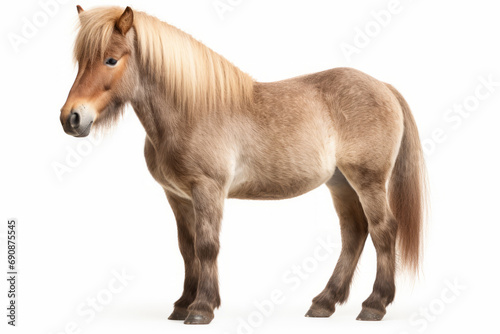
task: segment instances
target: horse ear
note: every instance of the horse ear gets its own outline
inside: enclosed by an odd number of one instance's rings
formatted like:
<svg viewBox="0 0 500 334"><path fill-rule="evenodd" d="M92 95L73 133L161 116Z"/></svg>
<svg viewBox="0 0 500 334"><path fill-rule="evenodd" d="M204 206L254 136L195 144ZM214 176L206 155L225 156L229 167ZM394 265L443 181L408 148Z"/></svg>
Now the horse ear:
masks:
<svg viewBox="0 0 500 334"><path fill-rule="evenodd" d="M82 7L79 5L76 6L78 14L82 13L84 11Z"/></svg>
<svg viewBox="0 0 500 334"><path fill-rule="evenodd" d="M126 34L132 26L133 24L133 12L131 8L127 6L125 10L121 16L116 23L116 28L120 31L122 35L126 35Z"/></svg>

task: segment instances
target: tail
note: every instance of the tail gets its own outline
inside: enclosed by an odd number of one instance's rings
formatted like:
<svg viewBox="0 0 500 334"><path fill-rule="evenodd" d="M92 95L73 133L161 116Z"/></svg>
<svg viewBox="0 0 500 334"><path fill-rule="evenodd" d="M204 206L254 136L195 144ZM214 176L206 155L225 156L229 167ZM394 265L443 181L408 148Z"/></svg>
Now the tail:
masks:
<svg viewBox="0 0 500 334"><path fill-rule="evenodd" d="M408 104L400 93L388 83L388 87L397 98L402 108L404 119L404 131L402 141L389 183L388 196L391 210L398 223L397 244L403 268L410 273L418 275L422 254L423 232L423 225L426 212L427 189L426 172L422 148L417 127Z"/></svg>

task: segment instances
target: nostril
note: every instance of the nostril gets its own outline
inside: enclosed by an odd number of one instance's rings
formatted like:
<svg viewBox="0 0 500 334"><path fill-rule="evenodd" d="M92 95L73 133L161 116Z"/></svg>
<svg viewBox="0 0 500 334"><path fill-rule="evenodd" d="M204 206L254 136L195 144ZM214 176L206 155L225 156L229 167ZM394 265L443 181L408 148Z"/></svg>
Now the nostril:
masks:
<svg viewBox="0 0 500 334"><path fill-rule="evenodd" d="M72 128L75 129L79 127L80 123L80 117L79 113L75 112L72 112L70 115L69 119L69 123Z"/></svg>

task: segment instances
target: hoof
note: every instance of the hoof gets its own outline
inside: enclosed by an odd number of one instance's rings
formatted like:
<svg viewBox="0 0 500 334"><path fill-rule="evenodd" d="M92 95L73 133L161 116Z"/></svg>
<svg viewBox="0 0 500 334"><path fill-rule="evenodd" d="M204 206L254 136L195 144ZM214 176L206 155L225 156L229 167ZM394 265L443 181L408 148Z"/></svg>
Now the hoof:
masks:
<svg viewBox="0 0 500 334"><path fill-rule="evenodd" d="M379 310L368 308L363 308L359 315L357 316L356 320L367 321L381 321L385 314L385 312Z"/></svg>
<svg viewBox="0 0 500 334"><path fill-rule="evenodd" d="M201 314L196 314L190 313L186 318L184 322L184 324L196 324L194 325L201 324L209 324L212 320L215 317Z"/></svg>
<svg viewBox="0 0 500 334"><path fill-rule="evenodd" d="M174 308L174 310L168 318L170 320L185 320L187 317L189 313L187 309L183 308Z"/></svg>
<svg viewBox="0 0 500 334"><path fill-rule="evenodd" d="M335 312L335 308L332 310L321 307L313 304L305 315L305 317L329 317Z"/></svg>

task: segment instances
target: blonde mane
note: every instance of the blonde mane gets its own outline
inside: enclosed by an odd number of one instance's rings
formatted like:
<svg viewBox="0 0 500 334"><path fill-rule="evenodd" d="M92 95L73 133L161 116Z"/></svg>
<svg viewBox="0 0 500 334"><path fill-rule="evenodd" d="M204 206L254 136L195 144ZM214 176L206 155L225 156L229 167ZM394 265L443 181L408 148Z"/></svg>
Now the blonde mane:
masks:
<svg viewBox="0 0 500 334"><path fill-rule="evenodd" d="M141 66L152 77L165 87L166 93L177 109L186 111L191 114L211 110L228 110L237 108L251 101L253 92L253 79L224 58L188 34L154 17L142 12L134 10L134 26L137 42L137 53ZM115 23L125 9L117 7L104 7L85 11L80 14L80 29L77 36L74 49L74 60L81 62L103 60L106 49L115 28Z"/></svg>

